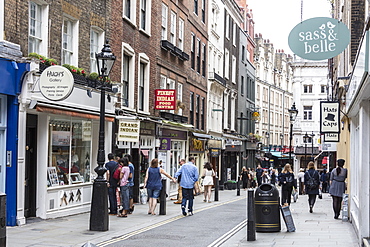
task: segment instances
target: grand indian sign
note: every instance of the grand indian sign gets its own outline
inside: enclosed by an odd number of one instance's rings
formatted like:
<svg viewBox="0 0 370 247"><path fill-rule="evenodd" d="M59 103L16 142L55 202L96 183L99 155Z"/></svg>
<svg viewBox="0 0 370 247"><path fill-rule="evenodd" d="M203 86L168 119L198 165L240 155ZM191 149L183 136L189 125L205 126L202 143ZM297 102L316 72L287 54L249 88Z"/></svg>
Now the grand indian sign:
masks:
<svg viewBox="0 0 370 247"><path fill-rule="evenodd" d="M313 60L322 60L331 58L337 56L347 47L350 41L350 32L346 25L336 19L324 17L319 17L313 18L304 21L295 26L291 31L288 38L288 42L289 46L293 52L304 59Z"/></svg>
<svg viewBox="0 0 370 247"><path fill-rule="evenodd" d="M74 85L74 79L72 73L66 68L61 66L55 65L56 66L51 66L45 69L41 74L39 86L41 94L46 98L50 100L57 101L63 100L67 98L71 93L73 89Z"/></svg>

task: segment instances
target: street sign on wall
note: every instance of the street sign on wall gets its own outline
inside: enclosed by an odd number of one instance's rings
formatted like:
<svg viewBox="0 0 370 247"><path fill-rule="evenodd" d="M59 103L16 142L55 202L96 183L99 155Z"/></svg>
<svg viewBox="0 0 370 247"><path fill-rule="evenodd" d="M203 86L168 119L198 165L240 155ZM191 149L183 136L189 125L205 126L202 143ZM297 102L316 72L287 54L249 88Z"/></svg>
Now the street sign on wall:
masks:
<svg viewBox="0 0 370 247"><path fill-rule="evenodd" d="M331 58L337 56L347 47L350 41L350 32L345 24L336 19L324 17L316 17L304 21L296 25L289 34L288 41L289 46L293 52L304 59L313 60L322 60Z"/></svg>
<svg viewBox="0 0 370 247"><path fill-rule="evenodd" d="M320 132L324 134L327 133L340 133L340 109L339 102L321 101L320 104Z"/></svg>

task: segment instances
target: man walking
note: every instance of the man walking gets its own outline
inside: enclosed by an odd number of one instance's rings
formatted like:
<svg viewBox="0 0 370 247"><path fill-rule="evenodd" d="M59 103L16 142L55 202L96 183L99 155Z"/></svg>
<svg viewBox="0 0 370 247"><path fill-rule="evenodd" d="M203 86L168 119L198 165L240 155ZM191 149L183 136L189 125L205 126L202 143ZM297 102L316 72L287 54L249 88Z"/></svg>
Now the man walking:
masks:
<svg viewBox="0 0 370 247"><path fill-rule="evenodd" d="M262 183L262 175L264 171L261 167L261 165L258 165L256 171L257 183L258 185L256 186L260 186Z"/></svg>
<svg viewBox="0 0 370 247"><path fill-rule="evenodd" d="M182 213L185 217L187 215L186 210L185 212L187 202L188 200L188 213L190 216L193 215L193 201L194 197L193 192L195 182L199 180L198 179L199 175L197 167L193 164L195 163L195 158L193 157L189 157L189 162L183 165L182 166L176 173L174 177L177 179L180 175L181 176L181 180L180 185L182 188L182 196L183 196L181 205Z"/></svg>
<svg viewBox="0 0 370 247"><path fill-rule="evenodd" d="M178 192L177 201L174 202L174 204L181 204L182 202L182 197L183 199L182 192L182 188L180 184L181 180L181 175L179 175L177 180L178 182ZM181 168L184 163L185 165L185 159L181 159L179 163L179 167Z"/></svg>
<svg viewBox="0 0 370 247"><path fill-rule="evenodd" d="M105 165L106 170L107 169L106 175L107 177L106 178L108 182L108 189L109 205L110 209L109 214L112 215L117 215L117 205L116 190L118 185L118 181L117 180L113 178L114 171L118 168L118 164L114 159L114 154L109 152L108 157L109 163L108 161Z"/></svg>

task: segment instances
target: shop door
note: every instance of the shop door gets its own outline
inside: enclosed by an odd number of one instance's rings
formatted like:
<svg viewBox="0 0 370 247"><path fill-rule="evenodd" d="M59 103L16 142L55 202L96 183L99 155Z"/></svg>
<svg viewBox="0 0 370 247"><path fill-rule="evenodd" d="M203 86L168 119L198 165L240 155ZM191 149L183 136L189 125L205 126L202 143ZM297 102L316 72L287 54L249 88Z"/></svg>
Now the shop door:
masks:
<svg viewBox="0 0 370 247"><path fill-rule="evenodd" d="M37 115L27 115L26 138L26 146L25 169L25 206L24 204L25 212L25 217L36 217L36 196L37 166L37 149L36 151L37 143Z"/></svg>

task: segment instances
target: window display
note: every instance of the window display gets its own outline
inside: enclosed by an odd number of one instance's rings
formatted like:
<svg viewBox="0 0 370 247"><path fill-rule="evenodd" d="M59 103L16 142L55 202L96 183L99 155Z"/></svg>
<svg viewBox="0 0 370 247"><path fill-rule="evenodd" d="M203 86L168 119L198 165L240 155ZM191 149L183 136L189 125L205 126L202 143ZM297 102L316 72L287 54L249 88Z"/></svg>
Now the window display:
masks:
<svg viewBox="0 0 370 247"><path fill-rule="evenodd" d="M51 117L49 125L49 141L48 186L56 186L57 182L59 186L79 183L90 182L90 171L91 137L91 132L92 124L90 120L76 118L60 117L54 116L56 117ZM53 176L49 175L53 172ZM56 179L55 176L55 171L56 173Z"/></svg>

